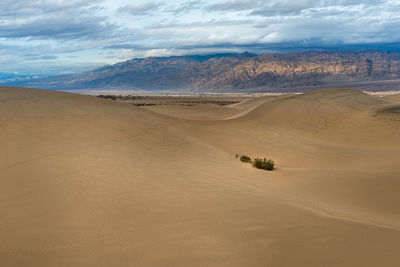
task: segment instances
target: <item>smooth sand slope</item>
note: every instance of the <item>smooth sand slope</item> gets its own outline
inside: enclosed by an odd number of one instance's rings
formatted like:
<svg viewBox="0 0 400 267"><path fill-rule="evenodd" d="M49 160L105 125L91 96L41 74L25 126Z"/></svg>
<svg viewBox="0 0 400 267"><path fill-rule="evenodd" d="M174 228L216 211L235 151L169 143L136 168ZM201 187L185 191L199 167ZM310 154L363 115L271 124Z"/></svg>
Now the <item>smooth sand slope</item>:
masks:
<svg viewBox="0 0 400 267"><path fill-rule="evenodd" d="M391 101L398 102L400 102L400 93L396 93L398 94L395 94L384 97L384 99Z"/></svg>
<svg viewBox="0 0 400 267"><path fill-rule="evenodd" d="M258 98L223 108L210 106L165 108L159 107L142 108L93 97L30 89L0 88L0 266L14 267L27 266L267 266L400 266L400 158L400 121L397 101L365 95L357 91L341 89L320 91L302 95ZM234 153L271 157L276 161L278 169L272 172L258 170L233 158ZM219 113L212 117L217 108Z"/></svg>

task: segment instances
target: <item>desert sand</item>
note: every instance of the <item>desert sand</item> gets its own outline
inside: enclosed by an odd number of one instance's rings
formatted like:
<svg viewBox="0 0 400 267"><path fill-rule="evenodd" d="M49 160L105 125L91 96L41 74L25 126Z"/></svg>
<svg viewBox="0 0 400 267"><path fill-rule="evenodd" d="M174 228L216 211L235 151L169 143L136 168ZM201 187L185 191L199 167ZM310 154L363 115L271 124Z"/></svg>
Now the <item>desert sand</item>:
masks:
<svg viewBox="0 0 400 267"><path fill-rule="evenodd" d="M396 97L381 98L346 89L328 89L299 95L265 96L222 107L203 105L188 107L160 106L140 107L96 97L41 90L2 87L0 91L0 266L14 267L115 266L400 266L400 99ZM256 169L236 159L235 153L272 158L278 168L271 172Z"/></svg>
<svg viewBox="0 0 400 267"><path fill-rule="evenodd" d="M400 93L396 93L398 94L394 94L386 96L385 97L386 100L397 102L400 102Z"/></svg>

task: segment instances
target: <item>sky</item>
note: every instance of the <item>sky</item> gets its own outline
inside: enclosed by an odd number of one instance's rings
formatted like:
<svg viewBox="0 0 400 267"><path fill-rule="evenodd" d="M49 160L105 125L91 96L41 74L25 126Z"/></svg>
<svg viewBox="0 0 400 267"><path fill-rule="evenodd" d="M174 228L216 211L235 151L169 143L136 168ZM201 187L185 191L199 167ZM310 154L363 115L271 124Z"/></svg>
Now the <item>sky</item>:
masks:
<svg viewBox="0 0 400 267"><path fill-rule="evenodd" d="M41 76L74 73L136 57L189 55L247 51L255 53L280 52L305 49L344 48L378 48L383 47L400 48L400 0L264 0L222 0L218 1L204 0L139 1L119 0L0 0L0 78L15 75L36 75Z"/></svg>

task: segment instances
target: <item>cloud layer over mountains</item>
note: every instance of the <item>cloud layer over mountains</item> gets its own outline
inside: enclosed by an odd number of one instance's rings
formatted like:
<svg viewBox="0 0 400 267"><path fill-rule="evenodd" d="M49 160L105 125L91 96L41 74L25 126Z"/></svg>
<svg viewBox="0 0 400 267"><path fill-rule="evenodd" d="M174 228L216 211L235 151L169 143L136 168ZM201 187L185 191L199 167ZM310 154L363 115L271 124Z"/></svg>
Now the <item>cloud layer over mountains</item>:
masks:
<svg viewBox="0 0 400 267"><path fill-rule="evenodd" d="M264 52L300 48L326 48L352 46L375 47L400 42L400 2L393 0L370 1L354 0L345 1L321 0L276 1L242 0L208 1L204 0L178 1L78 0L67 1L33 0L2 0L0 4L0 65L3 72L11 72L38 74L56 74L81 71L100 65L113 63L134 57L160 56L222 52Z"/></svg>

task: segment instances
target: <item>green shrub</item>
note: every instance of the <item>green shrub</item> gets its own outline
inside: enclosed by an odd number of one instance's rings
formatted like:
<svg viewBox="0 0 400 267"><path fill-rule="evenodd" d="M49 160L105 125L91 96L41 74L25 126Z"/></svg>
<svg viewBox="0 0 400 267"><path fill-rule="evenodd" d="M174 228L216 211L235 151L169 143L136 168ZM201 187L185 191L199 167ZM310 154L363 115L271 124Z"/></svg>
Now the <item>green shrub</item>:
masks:
<svg viewBox="0 0 400 267"><path fill-rule="evenodd" d="M274 168L275 162L270 159L267 160L266 158L262 159L260 158L256 158L252 163L252 164L255 168L267 170L272 171Z"/></svg>
<svg viewBox="0 0 400 267"><path fill-rule="evenodd" d="M240 161L244 162L249 163L251 162L251 158L245 155L243 155L240 157Z"/></svg>

